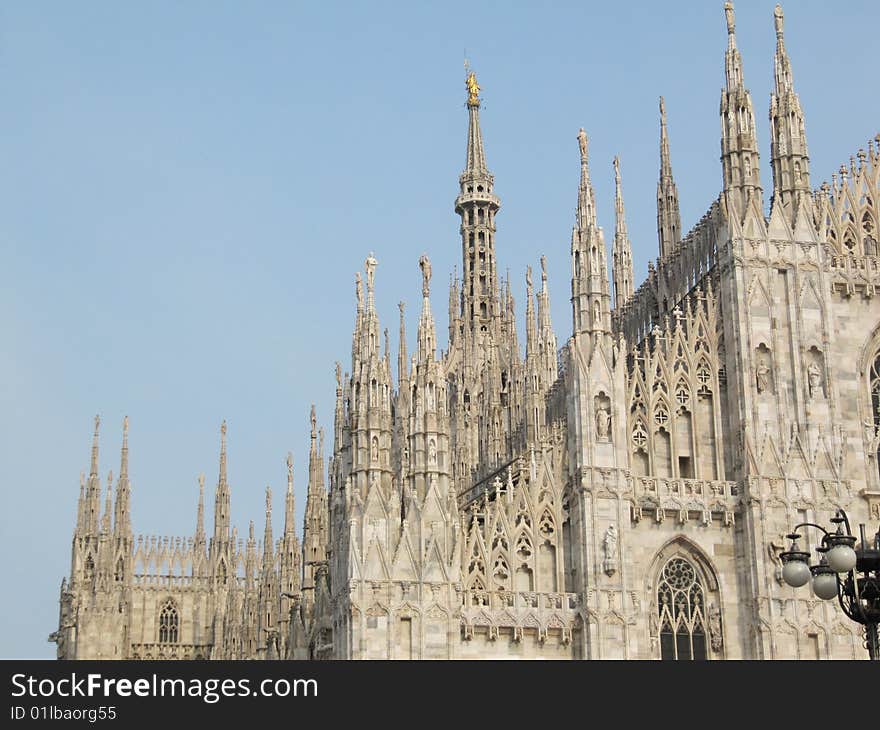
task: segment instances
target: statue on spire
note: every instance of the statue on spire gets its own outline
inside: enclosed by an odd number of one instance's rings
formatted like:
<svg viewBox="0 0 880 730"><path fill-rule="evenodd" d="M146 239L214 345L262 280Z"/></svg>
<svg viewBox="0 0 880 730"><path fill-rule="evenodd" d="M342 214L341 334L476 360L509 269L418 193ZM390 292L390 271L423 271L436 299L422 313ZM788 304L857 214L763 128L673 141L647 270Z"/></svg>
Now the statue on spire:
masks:
<svg viewBox="0 0 880 730"><path fill-rule="evenodd" d="M429 298L430 283L432 272L430 260L426 254L423 254L419 260L419 266L421 270L423 279L422 294L424 298ZM401 302L401 314L402 312L402 304Z"/></svg>
<svg viewBox="0 0 880 730"><path fill-rule="evenodd" d="M466 87L468 91L468 98L467 102L469 106L478 105L480 101L479 97L480 87L477 82L476 76L474 71L469 70L466 77Z"/></svg>
<svg viewBox="0 0 880 730"><path fill-rule="evenodd" d="M289 451L287 455L286 463L288 471L289 478L292 474L293 468L293 461L292 452Z"/></svg>
<svg viewBox="0 0 880 730"><path fill-rule="evenodd" d="M783 12L781 5L777 4L774 10L774 17L775 29L777 37L781 37L783 34L784 19Z"/></svg>
<svg viewBox="0 0 880 730"><path fill-rule="evenodd" d="M734 12L733 3L728 1L725 4L724 8L726 17L727 29L729 35L733 35L735 31L735 17Z"/></svg>
<svg viewBox="0 0 880 730"><path fill-rule="evenodd" d="M372 292L374 289L374 278L377 261L374 257L371 251L365 262L365 267L367 278L367 286L368 292Z"/></svg>
<svg viewBox="0 0 880 730"><path fill-rule="evenodd" d="M588 157L588 139L584 128L580 128L577 137L580 149L581 160L582 164L586 164Z"/></svg>

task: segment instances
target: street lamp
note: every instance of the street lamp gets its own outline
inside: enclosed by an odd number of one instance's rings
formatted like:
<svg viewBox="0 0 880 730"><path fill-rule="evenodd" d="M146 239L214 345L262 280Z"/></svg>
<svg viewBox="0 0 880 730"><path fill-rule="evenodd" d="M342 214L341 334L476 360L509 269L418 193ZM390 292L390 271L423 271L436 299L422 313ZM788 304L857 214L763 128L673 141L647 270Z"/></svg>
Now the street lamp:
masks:
<svg viewBox="0 0 880 730"><path fill-rule="evenodd" d="M786 536L791 542L790 549L779 556L783 564L782 576L786 583L795 588L803 586L812 579L812 590L819 599L830 600L837 597L841 607L848 618L863 625L870 659L880 661L880 638L877 633L880 620L880 530L874 537L872 546L867 542L864 523L860 525L860 544L856 546L856 537L852 535L848 518L844 510L839 509L831 522L836 525L836 532L831 532L816 524L807 522L796 525L792 533ZM819 557L818 564L809 565L809 553L799 549L797 541L801 536L797 531L804 527L814 527L823 533L821 545L815 549Z"/></svg>

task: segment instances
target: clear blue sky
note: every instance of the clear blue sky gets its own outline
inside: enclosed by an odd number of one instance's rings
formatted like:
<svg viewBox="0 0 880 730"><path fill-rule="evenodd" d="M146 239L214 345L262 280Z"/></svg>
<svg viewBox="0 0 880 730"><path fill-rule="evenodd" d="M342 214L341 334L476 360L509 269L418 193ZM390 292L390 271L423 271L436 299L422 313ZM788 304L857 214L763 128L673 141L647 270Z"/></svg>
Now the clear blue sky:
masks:
<svg viewBox="0 0 880 730"><path fill-rule="evenodd" d="M271 483L280 508L287 450L294 451L299 518L304 504L310 403L316 403L320 422L332 432L335 360L348 369L354 310L354 273L374 250L379 313L397 348L397 300L407 300L410 351L418 314L421 252L433 258L435 315L445 334L449 274L461 255L453 204L465 152L466 116L462 66L465 49L483 88L482 122L487 156L503 206L498 218L497 251L502 271L509 266L522 318L525 266L548 256L553 320L561 343L570 331L568 252L578 176L577 128L587 128L600 221L610 242L614 229L612 157L619 153L638 282L656 253L657 97L666 96L672 153L685 230L700 218L720 189L718 110L726 35L721 2L388 3L80 2L5 2L0 8L0 445L4 600L0 604L0 657L53 657L59 581L68 571L80 470L87 469L93 415L102 415L101 474L118 470L122 418L129 414L135 531L188 535L194 529L198 473L206 472L210 499L216 479L220 421L227 418L234 523L245 533L250 518L262 529L263 489ZM815 188L880 130L877 57L863 29L878 22L876 2L788 2L785 33L806 118ZM773 66L773 1L736 2L738 39L758 118L765 196L770 188L767 112Z"/></svg>

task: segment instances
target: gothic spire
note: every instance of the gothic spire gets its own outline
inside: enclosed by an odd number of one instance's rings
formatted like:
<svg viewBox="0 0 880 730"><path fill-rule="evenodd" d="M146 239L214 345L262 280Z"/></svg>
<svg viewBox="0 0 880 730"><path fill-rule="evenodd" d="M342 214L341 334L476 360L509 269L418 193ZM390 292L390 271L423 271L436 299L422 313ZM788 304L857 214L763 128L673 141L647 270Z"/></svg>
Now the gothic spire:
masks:
<svg viewBox="0 0 880 730"><path fill-rule="evenodd" d="M436 338L435 327L430 302L430 282L432 274L430 259L424 253L419 260L419 266L422 273L422 294L423 300L418 331L418 362L424 362L435 357L436 349Z"/></svg>
<svg viewBox="0 0 880 730"><path fill-rule="evenodd" d="M289 536L295 533L295 502L293 472L293 460L292 453L288 452L286 461L287 471L287 488L285 500L285 512L284 535Z"/></svg>
<svg viewBox="0 0 880 730"><path fill-rule="evenodd" d="M744 85L741 56L737 47L735 33L735 19L732 2L726 2L725 8L728 36L728 47L725 55L726 87L722 92L720 109L722 126L721 151L724 191L729 194L729 201L740 209L738 213L741 218L750 200L761 206L761 189L757 140L753 109L750 93Z"/></svg>
<svg viewBox="0 0 880 730"><path fill-rule="evenodd" d="M112 470L108 472L107 481L106 496L103 515L101 522L101 532L105 534L109 534L111 529L112 498L113 486L113 473Z"/></svg>
<svg viewBox="0 0 880 730"><path fill-rule="evenodd" d="M770 100L771 146L771 161L774 186L772 208L780 205L786 208L810 195L809 165L804 116L798 96L794 89L791 62L784 44L784 19L781 6L775 5L774 20L777 40L774 64L775 87ZM792 207L789 220L793 221L797 211Z"/></svg>
<svg viewBox="0 0 880 730"><path fill-rule="evenodd" d="M99 438L100 416L96 414L94 421L94 431L92 448L91 452L90 477L98 477L99 449Z"/></svg>
<svg viewBox="0 0 880 730"><path fill-rule="evenodd" d="M550 301L546 263L546 257L542 255L540 260L541 270L542 288L538 295L538 319L540 348L543 356L542 369L546 377L546 383L549 387L556 379L558 374L557 359L557 340L552 325L550 310Z"/></svg>
<svg viewBox="0 0 880 730"><path fill-rule="evenodd" d="M615 308L619 312L633 294L633 274L632 253L626 226L624 201L622 191L619 159L616 155L613 162L615 174L615 205L616 223L612 262L614 284Z"/></svg>
<svg viewBox="0 0 880 730"><path fill-rule="evenodd" d="M467 106L469 113L469 120L465 172L474 175L488 175L485 157L482 134L480 129L479 116L480 101L479 96L480 89L474 71L468 71L466 78L466 85L468 92Z"/></svg>
<svg viewBox="0 0 880 730"><path fill-rule="evenodd" d="M604 235L597 223L593 190L589 174L587 135L582 127L577 136L580 153L581 171L575 227L572 234L572 298L574 333L610 332L610 293Z"/></svg>
<svg viewBox="0 0 880 730"><path fill-rule="evenodd" d="M664 100L661 95L660 102L661 130L660 135L660 171L657 188L657 223L660 252L661 257L670 255L681 238L681 225L678 195L672 172L667 126L666 112Z"/></svg>
<svg viewBox="0 0 880 730"><path fill-rule="evenodd" d="M534 362L538 354L537 329L535 318L534 299L534 292L532 278L532 270L530 264L526 270L526 360L531 363Z"/></svg>
<svg viewBox="0 0 880 730"><path fill-rule="evenodd" d="M199 489L199 494L197 510L197 522L194 541L197 546L204 546L206 541L204 521L204 496L205 476L202 472L198 477Z"/></svg>
<svg viewBox="0 0 880 730"><path fill-rule="evenodd" d="M303 547L305 567L304 588L314 588L315 563L324 561L327 540L325 507L326 503L325 497L322 455L318 448L318 434L315 407L313 404L310 412L311 430L310 439L309 478L304 518L303 537Z"/></svg>
<svg viewBox="0 0 880 730"><path fill-rule="evenodd" d="M500 207L500 201L493 193L494 177L487 169L479 120L479 89L474 72L469 70L465 81L468 93L467 104L469 119L466 161L465 168L459 178L460 190L455 202L455 211L461 218L460 232L462 237L463 265L463 278L462 315L468 330L478 332L488 328L491 318L498 314L496 261L494 245L495 227L495 215Z"/></svg>
<svg viewBox="0 0 880 730"><path fill-rule="evenodd" d="M227 443L226 439L227 431L226 421L224 419L221 425L221 441L219 475L215 496L214 527L214 540L218 545L229 540L230 514L230 491L227 478Z"/></svg>
<svg viewBox="0 0 880 730"><path fill-rule="evenodd" d="M264 576L272 569L274 545L272 526L272 494L271 487L267 485L265 495L266 502L265 521L263 544L263 565L262 567Z"/></svg>
<svg viewBox="0 0 880 730"><path fill-rule="evenodd" d="M580 231L585 231L590 227L597 227L594 192L590 177L589 166L588 137L582 127L577 135L580 152L580 163L581 169L576 217L577 227Z"/></svg>
<svg viewBox="0 0 880 730"><path fill-rule="evenodd" d="M99 463L99 439L100 417L96 415L94 421L94 430L91 454L90 473L86 493L85 528L87 533L96 535L99 529L101 500L101 485L98 473Z"/></svg>
<svg viewBox="0 0 880 730"><path fill-rule="evenodd" d="M123 432L120 473L116 493L116 502L114 528L116 535L120 537L131 537L130 503L130 484L128 471L129 463L128 440L128 432L129 420L127 416L123 419Z"/></svg>
<svg viewBox="0 0 880 730"><path fill-rule="evenodd" d="M405 318L404 314L405 306L405 302L401 301L398 303L399 313L399 339L398 362L398 377L399 389L403 391L403 386L409 379L406 339Z"/></svg>

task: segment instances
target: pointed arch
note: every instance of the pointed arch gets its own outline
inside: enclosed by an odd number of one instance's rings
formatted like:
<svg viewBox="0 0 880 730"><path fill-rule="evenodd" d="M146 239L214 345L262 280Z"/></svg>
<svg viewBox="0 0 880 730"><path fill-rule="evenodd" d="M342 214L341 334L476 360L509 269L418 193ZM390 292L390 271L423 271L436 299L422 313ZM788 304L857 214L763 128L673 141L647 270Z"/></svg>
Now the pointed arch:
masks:
<svg viewBox="0 0 880 730"><path fill-rule="evenodd" d="M179 625L180 627L179 612L176 603L172 598L167 598L161 605L159 612L158 633L158 641L162 644L175 644L179 642Z"/></svg>
<svg viewBox="0 0 880 730"><path fill-rule="evenodd" d="M647 573L647 593L652 596L651 634L649 638L658 648L659 658L673 660L698 660L723 657L723 609L717 572L707 555L694 543L682 535L678 535L667 542L656 554Z"/></svg>

